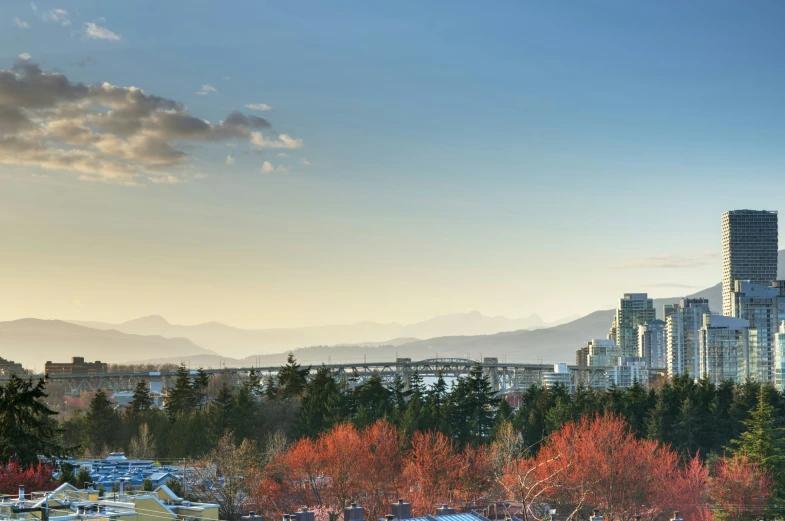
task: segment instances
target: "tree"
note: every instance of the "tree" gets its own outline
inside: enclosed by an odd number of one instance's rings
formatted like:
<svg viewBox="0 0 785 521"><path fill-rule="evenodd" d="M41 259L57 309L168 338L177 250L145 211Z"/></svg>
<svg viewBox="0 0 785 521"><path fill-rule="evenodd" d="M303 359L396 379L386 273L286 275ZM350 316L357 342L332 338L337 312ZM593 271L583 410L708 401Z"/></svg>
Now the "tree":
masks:
<svg viewBox="0 0 785 521"><path fill-rule="evenodd" d="M731 457L720 458L715 465L715 471L709 489L709 495L720 517L726 516L731 521L752 520L759 519L765 511L772 493L772 481L769 473L764 466L751 460L746 454L742 453Z"/></svg>
<svg viewBox="0 0 785 521"><path fill-rule="evenodd" d="M150 394L149 388L144 380L139 380L133 393L132 400L130 403L130 411L134 414L142 414L150 412L154 406L154 402Z"/></svg>
<svg viewBox="0 0 785 521"><path fill-rule="evenodd" d="M93 480L90 470L86 467L80 467L76 474L75 479L75 486L80 489L86 489L86 484L92 482Z"/></svg>
<svg viewBox="0 0 785 521"><path fill-rule="evenodd" d="M154 485L152 481L148 478L146 478L145 480L144 478L142 485L141 490L147 492L152 492L154 489Z"/></svg>
<svg viewBox="0 0 785 521"><path fill-rule="evenodd" d="M182 484L180 480L174 478L170 478L164 483L174 494L180 498L184 498L184 492Z"/></svg>
<svg viewBox="0 0 785 521"><path fill-rule="evenodd" d="M777 426L773 414L773 408L766 400L764 396L765 386L758 390L757 405L748 418L742 421L747 430L731 443L736 447L736 453L745 455L751 462L760 466L768 471L774 480L774 489L775 497L785 500L785 440L784 429Z"/></svg>
<svg viewBox="0 0 785 521"><path fill-rule="evenodd" d="M307 436L315 439L320 434L328 430L342 419L340 410L341 396L340 389L330 369L323 365L316 372L313 378L307 385L298 414L296 432L301 436Z"/></svg>
<svg viewBox="0 0 785 521"><path fill-rule="evenodd" d="M36 463L39 455L62 455L66 450L57 442L58 429L52 418L56 413L43 402L47 395L45 391L45 379L41 379L34 385L31 380L25 381L12 374L6 385L0 388L0 463L9 462L12 458L17 464L26 465Z"/></svg>
<svg viewBox="0 0 785 521"><path fill-rule="evenodd" d="M40 462L26 466L21 465L14 461L10 462L0 466L0 494L13 494L17 492L19 486L24 486L27 491L49 491L55 488L55 483L52 478L53 468L49 465Z"/></svg>
<svg viewBox="0 0 785 521"><path fill-rule="evenodd" d="M260 458L259 452L255 444L249 440L243 440L239 447L235 445L234 436L228 433L222 436L215 447L206 457L195 464L193 471L195 479L193 493L199 500L219 504L219 514L221 519L235 519L241 512L248 493L248 479L251 469L257 466Z"/></svg>
<svg viewBox="0 0 785 521"><path fill-rule="evenodd" d="M286 365L282 366L278 373L278 384L280 388L280 397L286 399L296 398L302 396L307 386L307 377L310 371L310 367L302 369L300 365L296 361L293 353L289 353Z"/></svg>
<svg viewBox="0 0 785 521"><path fill-rule="evenodd" d="M196 377L194 378L192 383L193 397L193 407L204 408L207 400L207 393L209 385L209 376L201 366L197 371Z"/></svg>
<svg viewBox="0 0 785 521"><path fill-rule="evenodd" d="M606 519L629 521L637 514L646 519L655 519L665 511L686 510L697 505L695 499L677 495L674 491L689 490L683 483L685 475L680 471L678 453L653 441L637 439L629 430L626 422L617 416L606 415L569 423L554 433L546 440L533 463L526 467L536 469L530 482L539 498L569 516L587 517L592 508L601 505Z"/></svg>
<svg viewBox="0 0 785 521"><path fill-rule="evenodd" d="M59 465L58 483L62 484L67 483L74 485L76 484L76 476L74 471L74 467L72 464L62 461L61 461Z"/></svg>
<svg viewBox="0 0 785 521"><path fill-rule="evenodd" d="M196 404L195 396L190 374L183 363L178 368L174 388L169 392L169 396L166 405L166 410L168 415L171 420L175 419L178 415L187 412L195 408Z"/></svg>
<svg viewBox="0 0 785 521"><path fill-rule="evenodd" d="M448 503L452 492L457 488L460 476L461 461L455 457L455 447L452 440L438 432L414 432L403 477L407 480L408 488L413 491L411 499L414 515L424 515L430 512L434 505Z"/></svg>
<svg viewBox="0 0 785 521"><path fill-rule="evenodd" d="M156 451L156 443L151 434L148 424L144 423L139 428L138 435L133 437L130 444L130 453L133 458L142 459L151 459L155 457Z"/></svg>
<svg viewBox="0 0 785 521"><path fill-rule="evenodd" d="M111 402L106 393L102 390L98 390L91 401L86 417L87 438L84 443L92 448L93 452L98 451L105 447L112 448L115 446L120 424L120 419L115 410L115 404Z"/></svg>

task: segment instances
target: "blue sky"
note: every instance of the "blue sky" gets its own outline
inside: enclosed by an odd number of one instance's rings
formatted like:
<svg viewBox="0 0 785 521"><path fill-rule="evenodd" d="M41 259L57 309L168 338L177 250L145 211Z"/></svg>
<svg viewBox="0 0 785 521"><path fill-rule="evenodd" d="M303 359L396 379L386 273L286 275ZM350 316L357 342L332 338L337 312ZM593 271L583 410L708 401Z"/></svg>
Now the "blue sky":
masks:
<svg viewBox="0 0 785 521"><path fill-rule="evenodd" d="M8 246L0 256L0 283L11 298L0 306L0 318L30 317L119 320L156 312L185 324L214 319L251 328L360 321L411 321L471 309L514 317L536 312L549 319L611 307L623 291L647 291L656 296L680 296L720 280L720 213L733 208L779 209L785 182L785 7L781 2L393 2L71 2L35 2L4 2L0 8L0 69L10 69L19 55L75 82L133 87L182 103L193 116L216 123L235 109L270 120L269 138L284 134L303 141L299 149L259 149L243 139L181 144L188 161L176 168L177 184L155 183L141 174L134 184L83 181L79 172L0 161L0 231ZM265 103L273 110L252 112L245 105ZM199 96L203 84L215 89Z"/></svg>

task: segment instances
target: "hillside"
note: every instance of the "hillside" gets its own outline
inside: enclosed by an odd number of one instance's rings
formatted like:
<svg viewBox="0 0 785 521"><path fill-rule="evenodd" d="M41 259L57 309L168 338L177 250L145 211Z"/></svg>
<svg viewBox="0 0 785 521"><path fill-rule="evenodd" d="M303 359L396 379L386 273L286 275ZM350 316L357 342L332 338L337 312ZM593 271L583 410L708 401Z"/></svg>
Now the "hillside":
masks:
<svg viewBox="0 0 785 521"><path fill-rule="evenodd" d="M293 328L280 328L253 330L236 328L217 322L210 322L191 326L172 324L161 316L153 315L118 324L95 322L73 322L80 325L96 329L115 330L130 334L188 338L195 343L225 355L237 358L277 353L310 345L354 345L389 344L392 338L418 339L450 335L477 335L525 329L531 329L548 326L536 315L514 320L500 316L486 316L477 311L439 316L412 324L362 322L348 325L334 325Z"/></svg>
<svg viewBox="0 0 785 521"><path fill-rule="evenodd" d="M67 362L74 356L82 356L88 361L99 360L112 363L157 357L164 353L174 357L185 357L198 354L215 354L185 338L166 338L159 336L147 336L126 334L117 331L93 329L58 320L42 320L30 318L0 323L0 356L19 362L26 367L43 371L45 361Z"/></svg>

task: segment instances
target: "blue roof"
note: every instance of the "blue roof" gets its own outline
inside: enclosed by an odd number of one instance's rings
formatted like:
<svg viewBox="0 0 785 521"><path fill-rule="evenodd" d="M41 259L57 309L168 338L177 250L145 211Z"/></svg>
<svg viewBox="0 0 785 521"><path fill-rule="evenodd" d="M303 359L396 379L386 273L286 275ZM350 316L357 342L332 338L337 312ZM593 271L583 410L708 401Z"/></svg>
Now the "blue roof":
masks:
<svg viewBox="0 0 785 521"><path fill-rule="evenodd" d="M411 518L407 521L490 521L489 519L476 512L470 512L466 513L462 513L438 515L426 515L425 517Z"/></svg>

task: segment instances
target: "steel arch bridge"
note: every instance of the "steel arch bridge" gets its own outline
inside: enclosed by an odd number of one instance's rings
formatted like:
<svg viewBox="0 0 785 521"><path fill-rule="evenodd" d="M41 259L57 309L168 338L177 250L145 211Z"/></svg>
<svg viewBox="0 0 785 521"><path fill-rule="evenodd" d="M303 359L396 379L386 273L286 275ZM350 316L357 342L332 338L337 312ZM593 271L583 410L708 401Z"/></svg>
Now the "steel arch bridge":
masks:
<svg viewBox="0 0 785 521"><path fill-rule="evenodd" d="M523 391L532 385L544 383L544 375L555 372L553 364L533 364L500 362L495 358L486 358L481 362L469 359L453 358L437 358L414 361L408 358L400 358L390 362L371 362L332 364L324 364L338 379L346 381L353 385L359 385L369 380L374 375L378 375L388 385L398 374L407 385L415 372L422 377L436 377L441 374L444 378L455 378L467 375L477 365L488 378L494 391L503 394ZM50 374L49 381L61 383L67 393L74 395L100 389L115 392L132 392L139 381L146 381L153 391L163 393L174 387L177 371L159 371L155 372L137 372L90 374ZM228 379L238 387L253 370L263 383L278 373L281 366L203 369L210 378L220 377ZM589 387L606 388L608 367L592 367L569 365L568 369L570 386L576 387L581 384ZM311 376L322 366L316 365L309 368ZM8 376L0 376L0 385L7 381ZM26 378L41 378L43 374L26 376ZM192 376L197 374L197 370L189 370Z"/></svg>

